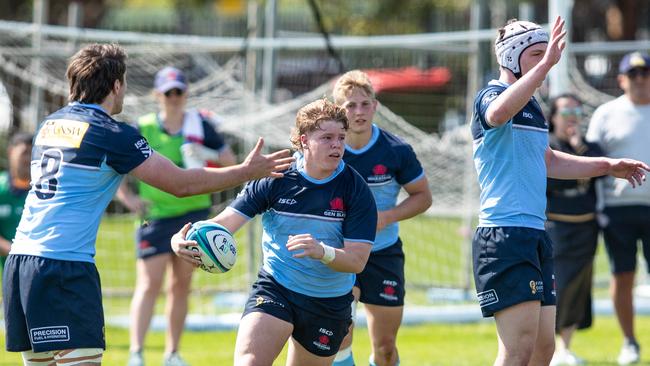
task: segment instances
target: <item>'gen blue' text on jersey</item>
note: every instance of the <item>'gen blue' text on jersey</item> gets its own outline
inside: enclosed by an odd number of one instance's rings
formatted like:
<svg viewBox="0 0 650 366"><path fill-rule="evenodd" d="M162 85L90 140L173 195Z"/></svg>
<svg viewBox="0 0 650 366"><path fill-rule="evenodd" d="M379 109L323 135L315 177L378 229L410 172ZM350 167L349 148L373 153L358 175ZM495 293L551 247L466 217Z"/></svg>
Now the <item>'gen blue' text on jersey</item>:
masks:
<svg viewBox="0 0 650 366"><path fill-rule="evenodd" d="M351 168L341 161L337 169L330 177L320 180L309 177L301 166L302 159L297 159L296 165L284 173L284 177L279 179L267 178L250 182L238 196L229 208L248 218L252 218L257 214L262 214L263 234L262 240L264 261L263 268L269 273L283 286L293 291L310 296L323 298L341 296L350 292L356 279L354 274L334 271L317 259L307 258L293 258L294 253L287 250L286 244L290 235L311 234L315 239L335 248L342 248L345 240L372 244L375 238L376 222L377 218L375 202L368 187L360 176Z"/></svg>

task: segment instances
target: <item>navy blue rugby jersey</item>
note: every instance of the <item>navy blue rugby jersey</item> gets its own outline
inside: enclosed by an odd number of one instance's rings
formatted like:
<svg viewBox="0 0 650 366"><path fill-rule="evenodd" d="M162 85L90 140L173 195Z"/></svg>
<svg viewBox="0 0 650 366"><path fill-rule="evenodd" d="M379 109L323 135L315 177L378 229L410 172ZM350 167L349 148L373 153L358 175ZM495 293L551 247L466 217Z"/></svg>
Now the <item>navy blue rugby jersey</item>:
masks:
<svg viewBox="0 0 650 366"><path fill-rule="evenodd" d="M99 105L72 103L45 118L36 132L32 153L31 170L32 187L27 198L24 211L11 250L11 254L26 254L61 260L94 262L96 236L102 214L113 197L124 175L142 163L153 153L147 142L133 126L113 120Z"/></svg>
<svg viewBox="0 0 650 366"><path fill-rule="evenodd" d="M342 161L334 173L328 178L317 180L307 175L302 166L302 159L298 159L296 164L285 173L283 178L263 178L249 183L232 203L229 207L247 218L251 218L258 214L262 214L263 233L262 242L264 259L263 268L285 287L302 294L320 298L341 296L350 292L356 279L354 274L334 271L318 260L310 258L292 258L293 254L287 250L286 245L289 235L310 234L317 240L336 248L342 248L345 240L372 244L375 238L377 215L375 201L367 185L359 175Z"/></svg>
<svg viewBox="0 0 650 366"><path fill-rule="evenodd" d="M343 159L348 164L354 168L364 179L373 193L379 211L385 211L395 207L401 186L411 183L424 178L424 171L411 146L395 135L381 129L373 124L371 138L367 145L357 150L353 149L347 145ZM397 242L399 233L399 227L397 222L388 225L377 234L372 250L377 251L390 246Z"/></svg>
<svg viewBox="0 0 650 366"><path fill-rule="evenodd" d="M486 121L485 114L489 106L509 85L494 79L476 95L474 106L474 111L471 127L473 138L474 162L481 190L480 201L479 227L500 227L507 226L528 227L543 230L545 219L547 171L545 161L545 152L548 147L548 124L538 103L534 97L506 123L498 127L492 127Z"/></svg>

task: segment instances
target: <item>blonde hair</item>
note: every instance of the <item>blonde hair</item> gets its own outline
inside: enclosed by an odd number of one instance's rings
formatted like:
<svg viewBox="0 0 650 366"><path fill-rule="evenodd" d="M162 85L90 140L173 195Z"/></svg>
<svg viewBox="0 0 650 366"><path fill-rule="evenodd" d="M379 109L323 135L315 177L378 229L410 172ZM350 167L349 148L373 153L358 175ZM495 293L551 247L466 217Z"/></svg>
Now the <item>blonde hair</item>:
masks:
<svg viewBox="0 0 650 366"><path fill-rule="evenodd" d="M300 136L307 133L312 132L320 128L321 122L331 120L343 124L343 128L347 131L348 127L348 122L345 109L333 103L326 99L320 99L306 105L297 112L295 126L292 131L290 139L293 147L297 150L302 151L302 145L300 140Z"/></svg>
<svg viewBox="0 0 650 366"><path fill-rule="evenodd" d="M369 77L367 74L359 70L352 70L342 75L335 84L332 94L335 102L340 105L345 101L346 97L350 95L354 89L359 89L367 96L375 100L375 92Z"/></svg>

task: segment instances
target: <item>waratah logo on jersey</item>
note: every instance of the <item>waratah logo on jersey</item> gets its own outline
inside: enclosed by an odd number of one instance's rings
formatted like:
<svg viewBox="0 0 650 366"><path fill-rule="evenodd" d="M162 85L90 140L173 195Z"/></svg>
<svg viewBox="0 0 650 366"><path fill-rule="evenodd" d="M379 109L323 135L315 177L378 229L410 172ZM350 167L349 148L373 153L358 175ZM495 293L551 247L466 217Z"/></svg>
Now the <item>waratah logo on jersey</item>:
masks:
<svg viewBox="0 0 650 366"><path fill-rule="evenodd" d="M368 177L368 182L381 182L389 180L392 178L390 174L386 174L388 173L388 169L385 165L381 164L376 164L372 169L372 175Z"/></svg>
<svg viewBox="0 0 650 366"><path fill-rule="evenodd" d="M345 205L343 199L339 197L334 197L330 202L330 209L325 211L324 214L325 216L339 218L344 218L345 216Z"/></svg>

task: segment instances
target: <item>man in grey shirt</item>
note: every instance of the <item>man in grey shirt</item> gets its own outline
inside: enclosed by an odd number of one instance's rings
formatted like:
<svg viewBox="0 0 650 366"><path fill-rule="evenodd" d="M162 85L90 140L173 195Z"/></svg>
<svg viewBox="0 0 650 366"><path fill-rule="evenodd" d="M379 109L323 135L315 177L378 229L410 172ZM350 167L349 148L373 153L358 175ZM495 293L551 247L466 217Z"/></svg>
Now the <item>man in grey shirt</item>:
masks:
<svg viewBox="0 0 650 366"><path fill-rule="evenodd" d="M602 195L604 207L602 221L605 243L613 276L611 283L611 292L616 313L625 341L618 358L619 366L639 362L640 356L639 349L634 330L634 314L632 294L636 267L637 243L641 239L646 263L650 264L650 185L643 185L634 189L625 180L612 177L604 177ZM625 94L600 106L593 114L586 137L587 141L598 143L608 157L615 158L626 157L650 163L650 57L646 54L635 52L624 56L619 66L618 83Z"/></svg>

